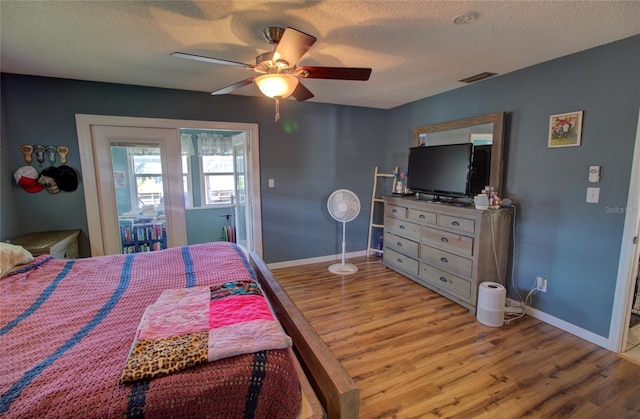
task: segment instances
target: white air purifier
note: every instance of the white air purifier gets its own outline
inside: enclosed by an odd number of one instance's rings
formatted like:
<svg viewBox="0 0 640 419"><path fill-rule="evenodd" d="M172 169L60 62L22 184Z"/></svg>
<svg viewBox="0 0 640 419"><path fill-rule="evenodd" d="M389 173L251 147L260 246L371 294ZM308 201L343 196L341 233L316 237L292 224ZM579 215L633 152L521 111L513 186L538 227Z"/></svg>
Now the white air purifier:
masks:
<svg viewBox="0 0 640 419"><path fill-rule="evenodd" d="M506 291L505 287L498 283L492 282L482 282L479 287L478 296L477 312L476 316L478 321L483 324L492 327L501 327L504 322L504 313L506 298Z"/></svg>

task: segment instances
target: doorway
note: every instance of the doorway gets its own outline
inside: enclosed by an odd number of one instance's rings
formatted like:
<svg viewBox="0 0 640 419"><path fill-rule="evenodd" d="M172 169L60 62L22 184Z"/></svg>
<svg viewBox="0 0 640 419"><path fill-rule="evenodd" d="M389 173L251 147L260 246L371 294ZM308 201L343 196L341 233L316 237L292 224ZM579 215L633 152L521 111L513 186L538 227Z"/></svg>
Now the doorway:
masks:
<svg viewBox="0 0 640 419"><path fill-rule="evenodd" d="M640 235L640 110L638 113L636 137L627 203L620 255L619 265L608 340L608 349L617 352L624 352L628 341L629 328L635 285L639 270L640 247L638 245L638 239Z"/></svg>
<svg viewBox="0 0 640 419"><path fill-rule="evenodd" d="M205 198L201 193L221 193L212 200L225 199L226 191L202 191L201 186L205 183L202 167L198 168L198 175L188 176L185 170L185 155L181 134L188 130L225 133L231 138L233 151L231 179L233 196L226 196L232 200L233 220L238 223L237 232L244 235L236 240L247 249L262 256L262 238L261 227L258 130L256 124L248 124L92 115L75 115L78 135L89 230L89 238L92 256L122 252L122 242L118 234L112 233L119 230L119 210L127 206L132 207L128 216L142 217L140 209L145 206L150 216L165 223L167 234L167 246L172 247L189 244L186 225L191 211L199 211L192 204ZM148 168L152 173L114 173L114 153L122 155L126 150L129 154L128 161L134 161L133 155L139 154L157 157L139 157L135 160L155 161ZM134 181L137 176L151 182L162 182L162 186L155 185L155 190L131 189L120 190L123 174ZM129 203L119 204L116 198L116 191L129 196ZM97 140L99 132L110 134ZM216 241L219 237L212 236L206 241ZM162 190L162 203L157 195ZM203 181L193 184L195 177ZM165 171L167 176L166 183L163 178ZM211 223L209 218L202 223ZM209 173L212 177L218 173Z"/></svg>
<svg viewBox="0 0 640 419"><path fill-rule="evenodd" d="M181 246L186 244L184 204L182 197L180 158L176 131L171 129L93 125L91 131L98 194L100 227L102 231L102 242L105 254L132 253L159 250L164 248Z"/></svg>
<svg viewBox="0 0 640 419"><path fill-rule="evenodd" d="M251 198L246 163L250 161L251 146L250 133L246 131L180 129L182 149L182 164L183 170L188 244L193 244L219 240L236 242L246 248L251 248L254 240L252 229L253 221L250 208Z"/></svg>

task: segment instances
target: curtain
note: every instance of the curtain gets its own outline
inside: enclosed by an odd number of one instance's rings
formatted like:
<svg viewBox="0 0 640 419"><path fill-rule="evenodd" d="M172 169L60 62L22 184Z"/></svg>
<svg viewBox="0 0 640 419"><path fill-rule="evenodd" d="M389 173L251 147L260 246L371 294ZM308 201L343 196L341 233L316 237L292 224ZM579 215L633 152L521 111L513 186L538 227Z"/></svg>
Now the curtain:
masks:
<svg viewBox="0 0 640 419"><path fill-rule="evenodd" d="M193 143L192 135L191 134L187 134L181 133L181 154L184 156L194 156L195 154Z"/></svg>
<svg viewBox="0 0 640 419"><path fill-rule="evenodd" d="M233 150L232 141L230 137L226 137L218 134L204 132L197 135L198 149L199 154L208 156L215 155L233 155Z"/></svg>

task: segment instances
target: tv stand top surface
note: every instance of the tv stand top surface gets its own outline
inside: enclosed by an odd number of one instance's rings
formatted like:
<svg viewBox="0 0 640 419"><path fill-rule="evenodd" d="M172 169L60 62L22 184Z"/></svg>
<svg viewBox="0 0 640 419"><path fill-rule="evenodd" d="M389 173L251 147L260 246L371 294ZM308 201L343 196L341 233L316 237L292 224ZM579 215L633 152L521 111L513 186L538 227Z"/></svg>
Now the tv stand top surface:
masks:
<svg viewBox="0 0 640 419"><path fill-rule="evenodd" d="M388 202L395 205L403 205L411 207L414 206L417 208L427 206L432 207L434 211L438 211L439 208L442 211L459 211L467 213L469 211L477 212L488 211L488 210L476 209L472 199L468 203L462 202L455 203L444 201L431 201L422 197L421 198L417 197L414 194L410 196L401 196L389 195L384 197L385 203ZM491 211L503 211L510 210L510 208L501 208L497 209L492 209Z"/></svg>
<svg viewBox="0 0 640 419"><path fill-rule="evenodd" d="M435 195L428 194L424 194L416 193L413 198L417 201L434 203L436 204L449 205L462 207L471 206L473 205L473 200L469 198L444 197L440 195L435 194Z"/></svg>

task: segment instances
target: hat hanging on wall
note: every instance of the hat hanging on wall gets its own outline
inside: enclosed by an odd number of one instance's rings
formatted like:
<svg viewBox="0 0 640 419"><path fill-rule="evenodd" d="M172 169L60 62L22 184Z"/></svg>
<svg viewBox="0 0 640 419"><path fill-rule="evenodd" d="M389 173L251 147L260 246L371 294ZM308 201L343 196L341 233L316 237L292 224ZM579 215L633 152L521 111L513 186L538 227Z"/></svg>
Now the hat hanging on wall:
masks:
<svg viewBox="0 0 640 419"><path fill-rule="evenodd" d="M62 165L56 168L56 174L54 177L56 182L59 189L63 191L70 192L76 190L78 186L78 178L76 173L74 169L66 165Z"/></svg>
<svg viewBox="0 0 640 419"><path fill-rule="evenodd" d="M43 190L44 186L39 183L38 182L39 175L36 169L31 166L23 166L16 170L17 171L13 174L17 184L23 188L26 192L31 193L37 193Z"/></svg>
<svg viewBox="0 0 640 419"><path fill-rule="evenodd" d="M38 179L38 183L44 186L49 193L56 194L60 192L60 190L55 179L58 170L54 167L49 167L42 170Z"/></svg>

